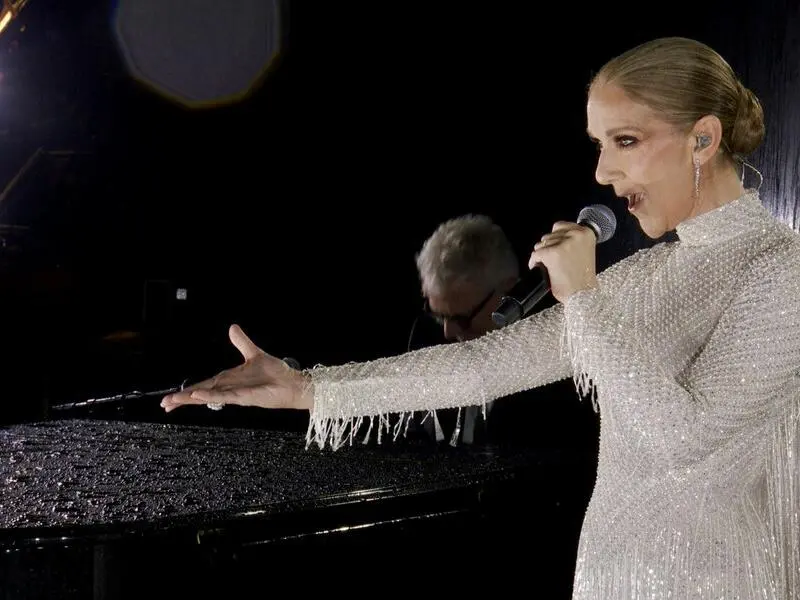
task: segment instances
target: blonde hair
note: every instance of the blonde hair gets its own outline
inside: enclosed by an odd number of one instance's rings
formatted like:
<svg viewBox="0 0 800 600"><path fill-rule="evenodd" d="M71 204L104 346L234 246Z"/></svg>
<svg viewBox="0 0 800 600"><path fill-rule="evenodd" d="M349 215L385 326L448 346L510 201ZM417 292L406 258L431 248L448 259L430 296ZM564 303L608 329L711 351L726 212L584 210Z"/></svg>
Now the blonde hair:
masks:
<svg viewBox="0 0 800 600"><path fill-rule="evenodd" d="M715 115L722 124L722 149L731 158L740 160L757 149L763 140L765 133L763 110L757 97L741 83L729 64L715 51L701 42L681 37L666 37L647 42L631 49L607 62L592 80L590 90L595 86L610 83L619 87L633 100L648 106L661 114L663 119L675 126L689 131L699 119L707 115Z"/></svg>

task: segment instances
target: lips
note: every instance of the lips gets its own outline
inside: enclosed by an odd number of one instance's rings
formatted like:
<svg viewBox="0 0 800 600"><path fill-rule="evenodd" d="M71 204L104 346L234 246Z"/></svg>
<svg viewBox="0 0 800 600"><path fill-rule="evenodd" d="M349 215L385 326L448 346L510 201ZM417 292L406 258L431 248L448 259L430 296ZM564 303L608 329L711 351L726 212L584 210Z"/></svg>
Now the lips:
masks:
<svg viewBox="0 0 800 600"><path fill-rule="evenodd" d="M645 197L644 193L638 192L632 192L630 193L624 194L621 196L626 198L628 202L628 211L634 212L641 204Z"/></svg>

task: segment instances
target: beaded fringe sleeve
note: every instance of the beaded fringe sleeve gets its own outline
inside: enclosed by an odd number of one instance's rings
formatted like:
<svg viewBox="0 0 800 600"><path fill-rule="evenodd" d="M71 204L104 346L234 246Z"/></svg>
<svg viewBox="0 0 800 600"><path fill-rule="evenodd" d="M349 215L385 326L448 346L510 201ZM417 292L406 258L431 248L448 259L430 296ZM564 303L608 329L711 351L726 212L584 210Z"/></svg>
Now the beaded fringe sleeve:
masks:
<svg viewBox="0 0 800 600"><path fill-rule="evenodd" d="M417 412L423 421L437 409L476 406L486 407L488 402L500 397L569 377L572 373L568 357L563 347L563 307L559 304L504 328L470 341L428 347L403 354L365 362L331 366L318 366L308 371L314 398L307 435L307 444L316 443L322 449L327 443L335 450L343 444L351 444L366 419L370 421L364 442L374 435L380 441L385 433L396 438L405 432ZM400 417L390 424L390 414Z"/></svg>
<svg viewBox="0 0 800 600"><path fill-rule="evenodd" d="M645 340L629 331L608 286L576 293L565 305L567 340L580 388L612 388L615 399L643 398L636 403L638 433L647 445L667 449L664 490L670 490L668 478L684 482L686 497L706 509L698 512L693 536L700 542L716 538L718 546L708 554L705 565L697 548L689 549L690 540L672 540L669 533L680 527L667 521L633 555L600 559L615 567L584 568L587 557L579 555L574 599L585 600L605 598L695 598L800 599L800 298L799 253L795 244L769 249L753 262L707 340L679 379L665 375L658 356ZM758 520L745 523L725 513L738 503L758 505ZM733 568L748 551L754 556L770 557L771 566L760 570L751 564L749 574ZM767 528L766 541L751 533ZM707 300L698 296L696 310ZM748 472L754 473L752 482L745 480Z"/></svg>
<svg viewBox="0 0 800 600"><path fill-rule="evenodd" d="M617 263L598 276L599 287L574 294L568 301L471 342L440 346L370 362L310 370L314 396L307 442L337 448L350 441L364 419L378 420L378 437L386 428L390 412L402 415L390 433L400 435L404 417L441 408L484 405L493 399L572 376L582 394L590 394L603 413L597 481L583 524L576 561L573 600L640 599L759 600L800 600L800 241L796 233L777 223L761 205L755 192L679 226L678 244L660 244Z"/></svg>

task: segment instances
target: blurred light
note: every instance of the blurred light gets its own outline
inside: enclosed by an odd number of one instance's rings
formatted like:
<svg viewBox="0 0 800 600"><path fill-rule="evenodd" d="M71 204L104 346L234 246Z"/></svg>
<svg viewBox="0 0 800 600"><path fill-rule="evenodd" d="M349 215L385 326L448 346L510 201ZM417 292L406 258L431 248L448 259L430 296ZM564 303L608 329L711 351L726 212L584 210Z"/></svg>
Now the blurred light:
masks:
<svg viewBox="0 0 800 600"><path fill-rule="evenodd" d="M24 6L27 4L28 0L3 0L2 9L0 9L0 34L6 29L13 19L17 17Z"/></svg>
<svg viewBox="0 0 800 600"><path fill-rule="evenodd" d="M218 106L238 101L246 97L263 79L279 53L281 38L279 0L182 0L178 3L161 0L118 0L114 18L116 40L132 76L156 92L174 101L193 108Z"/></svg>
<svg viewBox="0 0 800 600"><path fill-rule="evenodd" d="M11 21L13 17L12 13L10 11L6 11L0 19L0 32L4 31Z"/></svg>

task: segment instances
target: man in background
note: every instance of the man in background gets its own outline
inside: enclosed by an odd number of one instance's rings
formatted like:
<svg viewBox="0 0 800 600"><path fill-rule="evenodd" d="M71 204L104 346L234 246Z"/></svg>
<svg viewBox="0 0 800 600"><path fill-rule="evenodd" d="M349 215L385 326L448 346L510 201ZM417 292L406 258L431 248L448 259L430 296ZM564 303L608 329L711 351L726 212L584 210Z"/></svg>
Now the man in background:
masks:
<svg viewBox="0 0 800 600"><path fill-rule="evenodd" d="M488 217L483 215L465 215L443 222L424 243L415 260L427 311L442 327L444 336L449 341L462 341L477 338L495 327L491 317L501 298L518 280L520 273L519 260L503 230Z"/></svg>
<svg viewBox="0 0 800 600"><path fill-rule="evenodd" d="M416 256L416 264L421 286L426 316L439 326L444 339L450 342L474 339L495 328L491 316L503 294L509 290L519 277L519 261L503 230L488 217L483 215L464 215L444 222L429 236ZM437 410L434 416L425 420L423 426L428 435L439 441L449 440L451 444L487 441L488 431L481 407L470 406L460 409ZM487 405L488 416L495 403Z"/></svg>
<svg viewBox="0 0 800 600"><path fill-rule="evenodd" d="M416 262L428 325L435 324L446 342L458 342L480 337L496 327L491 316L503 297L520 278L521 263L504 231L486 215L467 214L445 221L429 236L416 256ZM485 419L481 407L475 406L453 409L437 410L434 417L427 417L421 426L431 439L452 444L521 444L554 449L587 449L590 453L599 436L599 424L589 401L580 401L571 381L563 381L541 388L498 399L488 404ZM432 337L424 338L424 325L409 341L409 349L443 341ZM548 296L542 303L540 310L556 301Z"/></svg>

